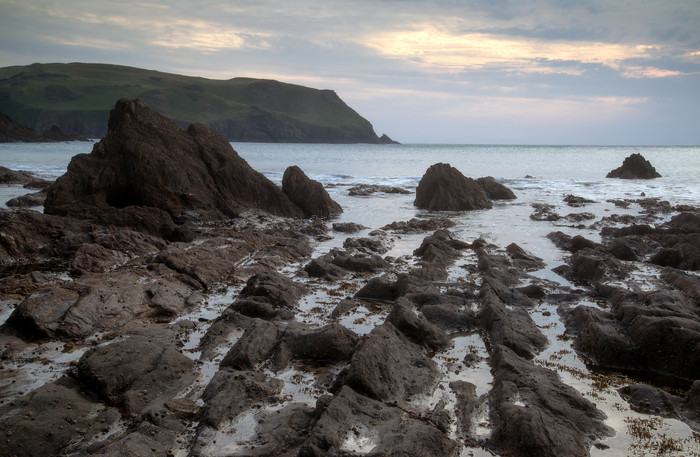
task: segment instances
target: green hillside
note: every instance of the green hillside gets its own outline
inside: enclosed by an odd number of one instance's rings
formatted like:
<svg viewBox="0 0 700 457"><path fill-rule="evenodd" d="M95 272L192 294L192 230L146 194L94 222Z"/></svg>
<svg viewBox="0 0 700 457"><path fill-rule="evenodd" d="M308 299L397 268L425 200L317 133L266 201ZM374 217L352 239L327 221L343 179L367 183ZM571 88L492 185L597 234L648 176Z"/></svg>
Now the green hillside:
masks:
<svg viewBox="0 0 700 457"><path fill-rule="evenodd" d="M64 131L94 138L100 138L106 131L109 112L119 98L141 99L157 111L173 119L184 126L194 122L204 123L219 131L232 141L367 143L380 142L370 123L349 107L332 90L319 90L275 81L246 78L219 80L185 76L129 67L103 64L72 63L68 64L37 64L0 68L0 113L8 115L16 122L41 132L56 124Z"/></svg>

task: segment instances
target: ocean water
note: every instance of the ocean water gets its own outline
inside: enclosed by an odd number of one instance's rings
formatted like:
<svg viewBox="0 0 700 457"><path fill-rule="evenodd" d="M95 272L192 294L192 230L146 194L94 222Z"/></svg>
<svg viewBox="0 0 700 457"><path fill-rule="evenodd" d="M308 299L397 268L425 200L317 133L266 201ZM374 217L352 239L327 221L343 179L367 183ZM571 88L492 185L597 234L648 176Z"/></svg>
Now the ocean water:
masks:
<svg viewBox="0 0 700 457"><path fill-rule="evenodd" d="M297 165L311 178L321 182L345 212L333 222L356 222L368 227L368 232L395 221L405 221L415 217L429 217L434 214L413 207L414 195L376 193L367 197L348 196L348 188L361 184L393 185L414 192L422 176L430 165L440 162L451 164L468 177L492 176L513 190L518 198L512 201L496 202L492 210L446 214L458 225L453 229L462 239L469 240L480 237L504 247L513 242L554 264L561 261L563 255L544 237L554 229L599 240L599 228L589 229L574 228L575 224L564 221L554 223L531 221L532 203L544 203L556 206L555 211L562 215L579 212L594 213L595 219L584 222L588 226L611 214L637 214L641 208L633 204L628 210L617 207L608 200L658 198L673 204L700 205L700 147L612 146L457 145L421 144L395 145L366 145L232 143L233 148L254 168L279 185L287 166ZM54 179L64 173L72 156L91 151L93 143L69 142L65 143L20 143L0 144L0 165L17 170L29 170L43 178ZM633 153L641 153L663 177L653 180L622 180L604 178L609 171L620 166L625 158ZM0 186L0 206L10 199L28 192L19 186ZM570 208L562 201L566 195L576 195L597 202L581 208ZM409 254L413 249L413 240L397 239L393 255Z"/></svg>
<svg viewBox="0 0 700 457"><path fill-rule="evenodd" d="M437 162L448 163L470 177L492 176L514 191L517 200L496 202L491 210L438 214L450 218L456 225L450 229L458 239L469 242L482 238L502 248L513 242L545 260L547 267L533 275L567 286L571 284L550 270L564 262L566 253L556 248L545 236L555 230L599 241L600 226L593 225L612 214L639 214L643 208L633 203L627 208L618 207L610 200L636 200L642 198L658 198L674 204L700 205L700 147L433 145L345 145L232 143L233 147L251 166L279 185L286 167L297 164L311 178L321 182L345 211L331 222L355 222L368 227L355 236L362 236L391 222L432 217L436 214L413 207L415 188L428 167ZM573 374L586 371L586 367L567 342L556 337L565 332L554 303L544 303L530 315L553 343L536 359L543 363L559 360L557 370L564 381L577 389L604 411L617 434L604 443L611 449L591 449L592 455L646 455L655 449L645 447L631 434L629 425L635 421L647 421L648 417L632 411L614 390L598 391L590 379L581 379ZM93 143L72 142L43 144L0 144L0 165L17 170L29 170L46 179L54 179L64 173L72 156L91 151ZM641 153L663 177L653 180L622 180L604 178L609 171L620 166L631 153ZM654 424L659 433L684 442L690 451L668 455L700 455L700 444L686 425L672 419L663 418ZM531 220L535 203L551 204L562 217L572 213L592 213L591 219L578 223L563 220L552 222ZM446 368L452 359L461 359L466 348L476 348L485 355L485 348L478 335L455 337L455 346L443 357ZM391 235L393 248L387 255L398 257L411 254L426 235ZM408 190L410 194L377 193L363 197L349 196L348 188L360 184L390 185ZM366 333L382 319L368 313L366 319L346 318L341 322L359 333ZM475 369L479 374L470 380L484 393L489 390L490 376L488 364L484 362ZM331 232L334 238L318 243L314 257L343 244L347 235ZM0 185L0 204L29 191L18 186ZM305 297L299 308L313 318L311 311L329 298L321 295ZM595 201L580 208L569 207L563 200L569 194ZM451 271L451 279L456 280L465 273L461 266L474 261L463 257ZM461 455L491 455L483 451L465 448ZM654 223L661 224L671 217L662 215Z"/></svg>

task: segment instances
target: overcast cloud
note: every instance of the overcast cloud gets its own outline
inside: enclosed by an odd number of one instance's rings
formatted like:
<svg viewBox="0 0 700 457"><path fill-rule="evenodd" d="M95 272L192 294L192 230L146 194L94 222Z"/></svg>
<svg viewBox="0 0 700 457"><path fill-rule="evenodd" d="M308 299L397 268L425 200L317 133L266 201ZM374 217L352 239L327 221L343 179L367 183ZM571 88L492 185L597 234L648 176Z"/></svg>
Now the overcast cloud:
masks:
<svg viewBox="0 0 700 457"><path fill-rule="evenodd" d="M353 108L373 123L378 134L385 133L402 142L582 144L700 144L700 3L696 0L473 0L407 1L403 0L315 1L214 1L0 0L0 66L76 61L110 63L220 79L243 76L269 78L335 91Z"/></svg>

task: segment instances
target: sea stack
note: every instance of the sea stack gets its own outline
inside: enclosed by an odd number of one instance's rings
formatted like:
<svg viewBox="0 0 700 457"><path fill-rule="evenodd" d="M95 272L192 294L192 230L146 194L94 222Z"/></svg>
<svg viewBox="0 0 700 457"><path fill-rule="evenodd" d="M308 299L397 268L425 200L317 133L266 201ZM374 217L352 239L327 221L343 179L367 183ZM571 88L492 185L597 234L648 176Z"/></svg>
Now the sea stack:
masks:
<svg viewBox="0 0 700 457"><path fill-rule="evenodd" d="M648 160L646 160L640 153L634 153L626 158L623 162L622 166L609 172L606 177L609 178L632 179L652 179L662 177L655 169Z"/></svg>
<svg viewBox="0 0 700 457"><path fill-rule="evenodd" d="M320 182L311 179L297 166L290 166L285 171L282 182L282 189L291 201L301 208L305 217L319 216L324 218L340 215L343 211L340 205L331 198Z"/></svg>
<svg viewBox="0 0 700 457"><path fill-rule="evenodd" d="M71 161L66 172L48 190L45 206L45 213L82 218L94 218L104 212L117 213L122 209L140 207L156 209L166 213L176 222L185 218L213 220L236 216L242 209L255 208L277 215L296 217L302 216L302 210L288 199L280 188L256 171L234 151L229 142L220 134L201 124L193 124L185 131L174 122L154 111L140 100L119 99L110 115L107 134L93 148L92 153L76 155Z"/></svg>
<svg viewBox="0 0 700 457"><path fill-rule="evenodd" d="M418 185L414 205L419 208L437 211L465 211L487 209L492 208L492 200L509 199L517 198L513 192L505 186L499 183L492 177L484 177L476 180L464 176L459 170L445 163L437 163L428 168Z"/></svg>

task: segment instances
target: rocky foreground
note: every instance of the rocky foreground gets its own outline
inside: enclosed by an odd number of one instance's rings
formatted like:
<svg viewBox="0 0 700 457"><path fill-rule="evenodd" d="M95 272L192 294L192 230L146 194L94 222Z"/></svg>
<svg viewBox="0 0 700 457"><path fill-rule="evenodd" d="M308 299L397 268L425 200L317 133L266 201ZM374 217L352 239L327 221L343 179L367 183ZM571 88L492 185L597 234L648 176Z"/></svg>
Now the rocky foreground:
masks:
<svg viewBox="0 0 700 457"><path fill-rule="evenodd" d="M199 456L330 456L359 455L454 456L482 449L503 456L586 456L594 446L602 450L614 432L593 400L563 381L557 360L538 357L548 348L566 341L588 361L602 393L617 384L601 373L616 373L621 395L636 411L679 419L700 432L700 341L699 216L696 208L672 208L660 201L634 201L647 209L622 223L613 216L601 226L603 243L554 231L549 239L572 255L558 272L577 286L568 288L530 275L546 266L542 260L514 244L505 247L455 237L450 219L439 217L398 221L362 237L351 236L363 228L358 224L333 224L326 218L343 211L319 185L291 166L280 189L247 165L220 136L198 124L184 131L138 102L121 100L111 115L109 132L90 154L74 158L67 173L46 190L46 214L25 210L0 212L0 313L8 318L1 329L0 455ZM473 204L487 209L495 198L515 198L491 179L471 180L444 163L430 168L417 190L416 205L440 209ZM387 257L396 237L411 235L420 240L411 256ZM552 317L550 308L565 322L566 331L553 340L539 320ZM315 247L330 236L347 236L342 246L320 254ZM538 207L532 219L558 220L553 208ZM660 213L668 214L666 224L649 224ZM652 282L642 273L650 267L660 274ZM587 205L585 200L569 195L568 205ZM477 379L485 372L491 376L486 390ZM685 443L670 441L664 449L672 451ZM461 352L457 341L475 341Z"/></svg>

